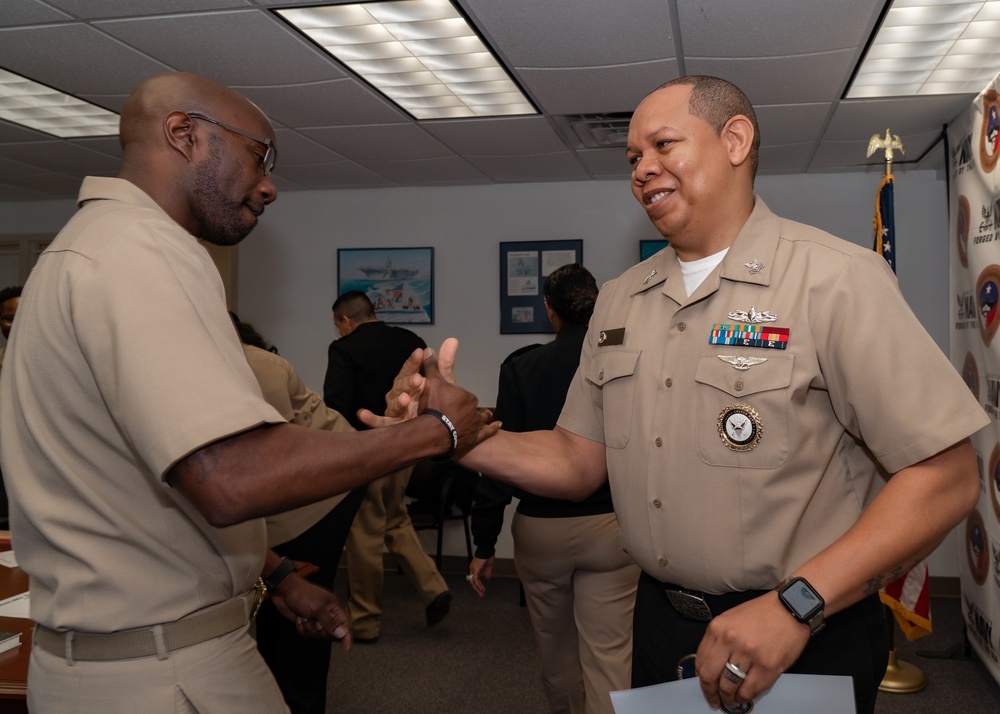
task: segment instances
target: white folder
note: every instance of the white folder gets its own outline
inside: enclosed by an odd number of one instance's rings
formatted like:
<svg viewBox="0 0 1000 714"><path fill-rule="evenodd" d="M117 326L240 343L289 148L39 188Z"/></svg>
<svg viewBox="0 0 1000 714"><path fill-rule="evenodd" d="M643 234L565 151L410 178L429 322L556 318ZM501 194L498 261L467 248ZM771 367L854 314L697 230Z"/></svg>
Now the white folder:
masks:
<svg viewBox="0 0 1000 714"><path fill-rule="evenodd" d="M787 714L791 712L808 712L812 714L856 714L852 678L844 676L806 675L785 673L779 677L771 689L756 698L752 714ZM708 706L697 678L693 678L634 689L612 692L611 697L615 714L720 714Z"/></svg>

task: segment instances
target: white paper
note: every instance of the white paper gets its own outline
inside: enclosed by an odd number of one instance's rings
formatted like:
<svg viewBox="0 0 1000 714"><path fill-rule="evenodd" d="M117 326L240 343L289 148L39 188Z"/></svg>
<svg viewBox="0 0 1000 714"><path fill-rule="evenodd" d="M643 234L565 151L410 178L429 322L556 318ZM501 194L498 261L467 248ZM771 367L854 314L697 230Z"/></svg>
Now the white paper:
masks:
<svg viewBox="0 0 1000 714"><path fill-rule="evenodd" d="M13 550L0 552L0 565L13 568L18 566Z"/></svg>
<svg viewBox="0 0 1000 714"><path fill-rule="evenodd" d="M29 594L27 591L0 601L0 616L7 617L30 619L29 610Z"/></svg>
<svg viewBox="0 0 1000 714"><path fill-rule="evenodd" d="M790 712L808 712L812 714L856 714L852 678L845 676L834 676L791 674L787 673L780 676L771 689L756 699L752 714L786 714ZM712 710L704 699L698 678L693 678L629 690L611 692L611 698L616 714L663 714L666 710L672 714L718 714L718 710Z"/></svg>

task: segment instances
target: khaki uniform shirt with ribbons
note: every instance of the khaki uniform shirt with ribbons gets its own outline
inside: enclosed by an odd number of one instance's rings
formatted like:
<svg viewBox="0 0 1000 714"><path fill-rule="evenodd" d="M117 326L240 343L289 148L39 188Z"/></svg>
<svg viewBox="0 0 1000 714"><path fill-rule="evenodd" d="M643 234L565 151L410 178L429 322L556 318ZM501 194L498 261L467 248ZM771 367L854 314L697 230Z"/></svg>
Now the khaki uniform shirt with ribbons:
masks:
<svg viewBox="0 0 1000 714"><path fill-rule="evenodd" d="M210 443L264 424L285 421L262 397L227 312L222 281L208 253L136 186L124 180L90 177L82 184L79 210L40 258L26 285L0 379L3 470L10 494L13 546L20 564L31 576L31 618L51 628L103 632L169 622L247 591L260 574L265 550L265 521L257 519L227 528L213 528L184 497L164 481L176 461Z"/></svg>
<svg viewBox="0 0 1000 714"><path fill-rule="evenodd" d="M813 228L776 217L758 197L752 213L718 268L688 298L674 251L669 247L602 287L575 379L558 425L576 434L605 444L611 485L624 548L644 570L658 580L710 593L772 588L801 564L845 533L880 489L887 475L934 455L985 426L989 420L956 371L906 305L882 257ZM730 337L738 344L712 344Z"/></svg>

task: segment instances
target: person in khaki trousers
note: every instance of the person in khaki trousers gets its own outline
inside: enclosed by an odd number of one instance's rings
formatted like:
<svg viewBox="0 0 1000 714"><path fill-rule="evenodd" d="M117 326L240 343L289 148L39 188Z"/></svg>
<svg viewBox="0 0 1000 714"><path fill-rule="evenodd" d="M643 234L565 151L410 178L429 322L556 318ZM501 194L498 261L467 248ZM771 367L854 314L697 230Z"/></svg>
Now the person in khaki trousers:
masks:
<svg viewBox="0 0 1000 714"><path fill-rule="evenodd" d="M639 569L621 548L619 528L607 482L582 501L547 498L484 477L480 479L471 522L477 552L470 566L470 585L482 597L494 563L496 539L502 528L505 507L515 495L519 500L512 524L515 566L523 586L540 659L543 683L551 714L613 714L610 692L629 688L631 674L632 618ZM553 428L558 418L570 383L579 364L581 348L598 293L596 281L586 268L574 263L556 269L544 280L545 307L557 334L554 342L516 351L501 364L496 413L505 430L519 432Z"/></svg>
<svg viewBox="0 0 1000 714"><path fill-rule="evenodd" d="M348 536L345 548L350 596L348 606L355 642L368 645L379 640L382 613L383 543L395 557L420 594L429 627L438 624L448 613L452 597L433 561L423 550L414 530L404 500L404 493L413 467L407 467L370 483ZM357 430L368 428L357 417L358 410L364 408L380 415L385 411L385 398L400 367L416 349L425 347L424 341L409 330L388 325L377 319L372 301L361 291L348 291L338 297L333 306L334 323L341 337L330 344L328 355L328 368L324 384L324 399L328 406L345 415Z"/></svg>

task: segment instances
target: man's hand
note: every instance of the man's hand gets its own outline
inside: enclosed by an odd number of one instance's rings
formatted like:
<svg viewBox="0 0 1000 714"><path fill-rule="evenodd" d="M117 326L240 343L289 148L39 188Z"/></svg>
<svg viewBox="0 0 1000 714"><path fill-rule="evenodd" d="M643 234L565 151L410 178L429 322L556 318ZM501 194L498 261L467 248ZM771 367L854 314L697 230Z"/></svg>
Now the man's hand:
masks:
<svg viewBox="0 0 1000 714"><path fill-rule="evenodd" d="M808 626L797 621L781 604L776 593L771 592L740 605L713 618L697 651L696 669L706 701L713 708L719 708L720 701L732 708L751 700L770 688L779 676L796 661L809 641L810 634ZM742 681L734 682L727 678L727 661L747 674Z"/></svg>
<svg viewBox="0 0 1000 714"><path fill-rule="evenodd" d="M296 623L296 629L301 636L316 638L332 638L340 640L343 650L349 650L351 646L350 622L334 594L293 573L284 579L271 597L275 606L283 616Z"/></svg>
<svg viewBox="0 0 1000 714"><path fill-rule="evenodd" d="M410 356L401 368L394 380L392 390L386 394L386 407L385 416L379 416L366 409L358 410L358 417L363 423L372 428L387 426L405 421L417 416L417 408L425 380L420 371L429 355L433 355L433 349L417 349Z"/></svg>
<svg viewBox="0 0 1000 714"><path fill-rule="evenodd" d="M483 580L490 580L495 560L495 556L484 559L474 557L470 563L467 579L470 585L480 598L485 597L486 589Z"/></svg>
<svg viewBox="0 0 1000 714"><path fill-rule="evenodd" d="M497 432L501 425L492 421L492 413L488 410L478 408L478 399L470 393L456 386L454 372L455 358L457 353L458 341L453 338L448 338L442 343L440 356L428 350L429 355L424 363L425 380L419 399L419 411L430 408L446 414L454 425L458 434L458 443L455 454L457 458Z"/></svg>
<svg viewBox="0 0 1000 714"><path fill-rule="evenodd" d="M458 344L457 338L447 338L442 344L439 354L429 349L415 351L406 362L394 381L393 389L386 395L387 407L385 417L379 417L366 410L360 411L358 417L369 427L389 426L418 416L426 408L434 409L446 415L456 428L459 438L456 454L461 455L499 430L501 424L493 422L491 411L478 408L477 397L455 385L455 366Z"/></svg>

